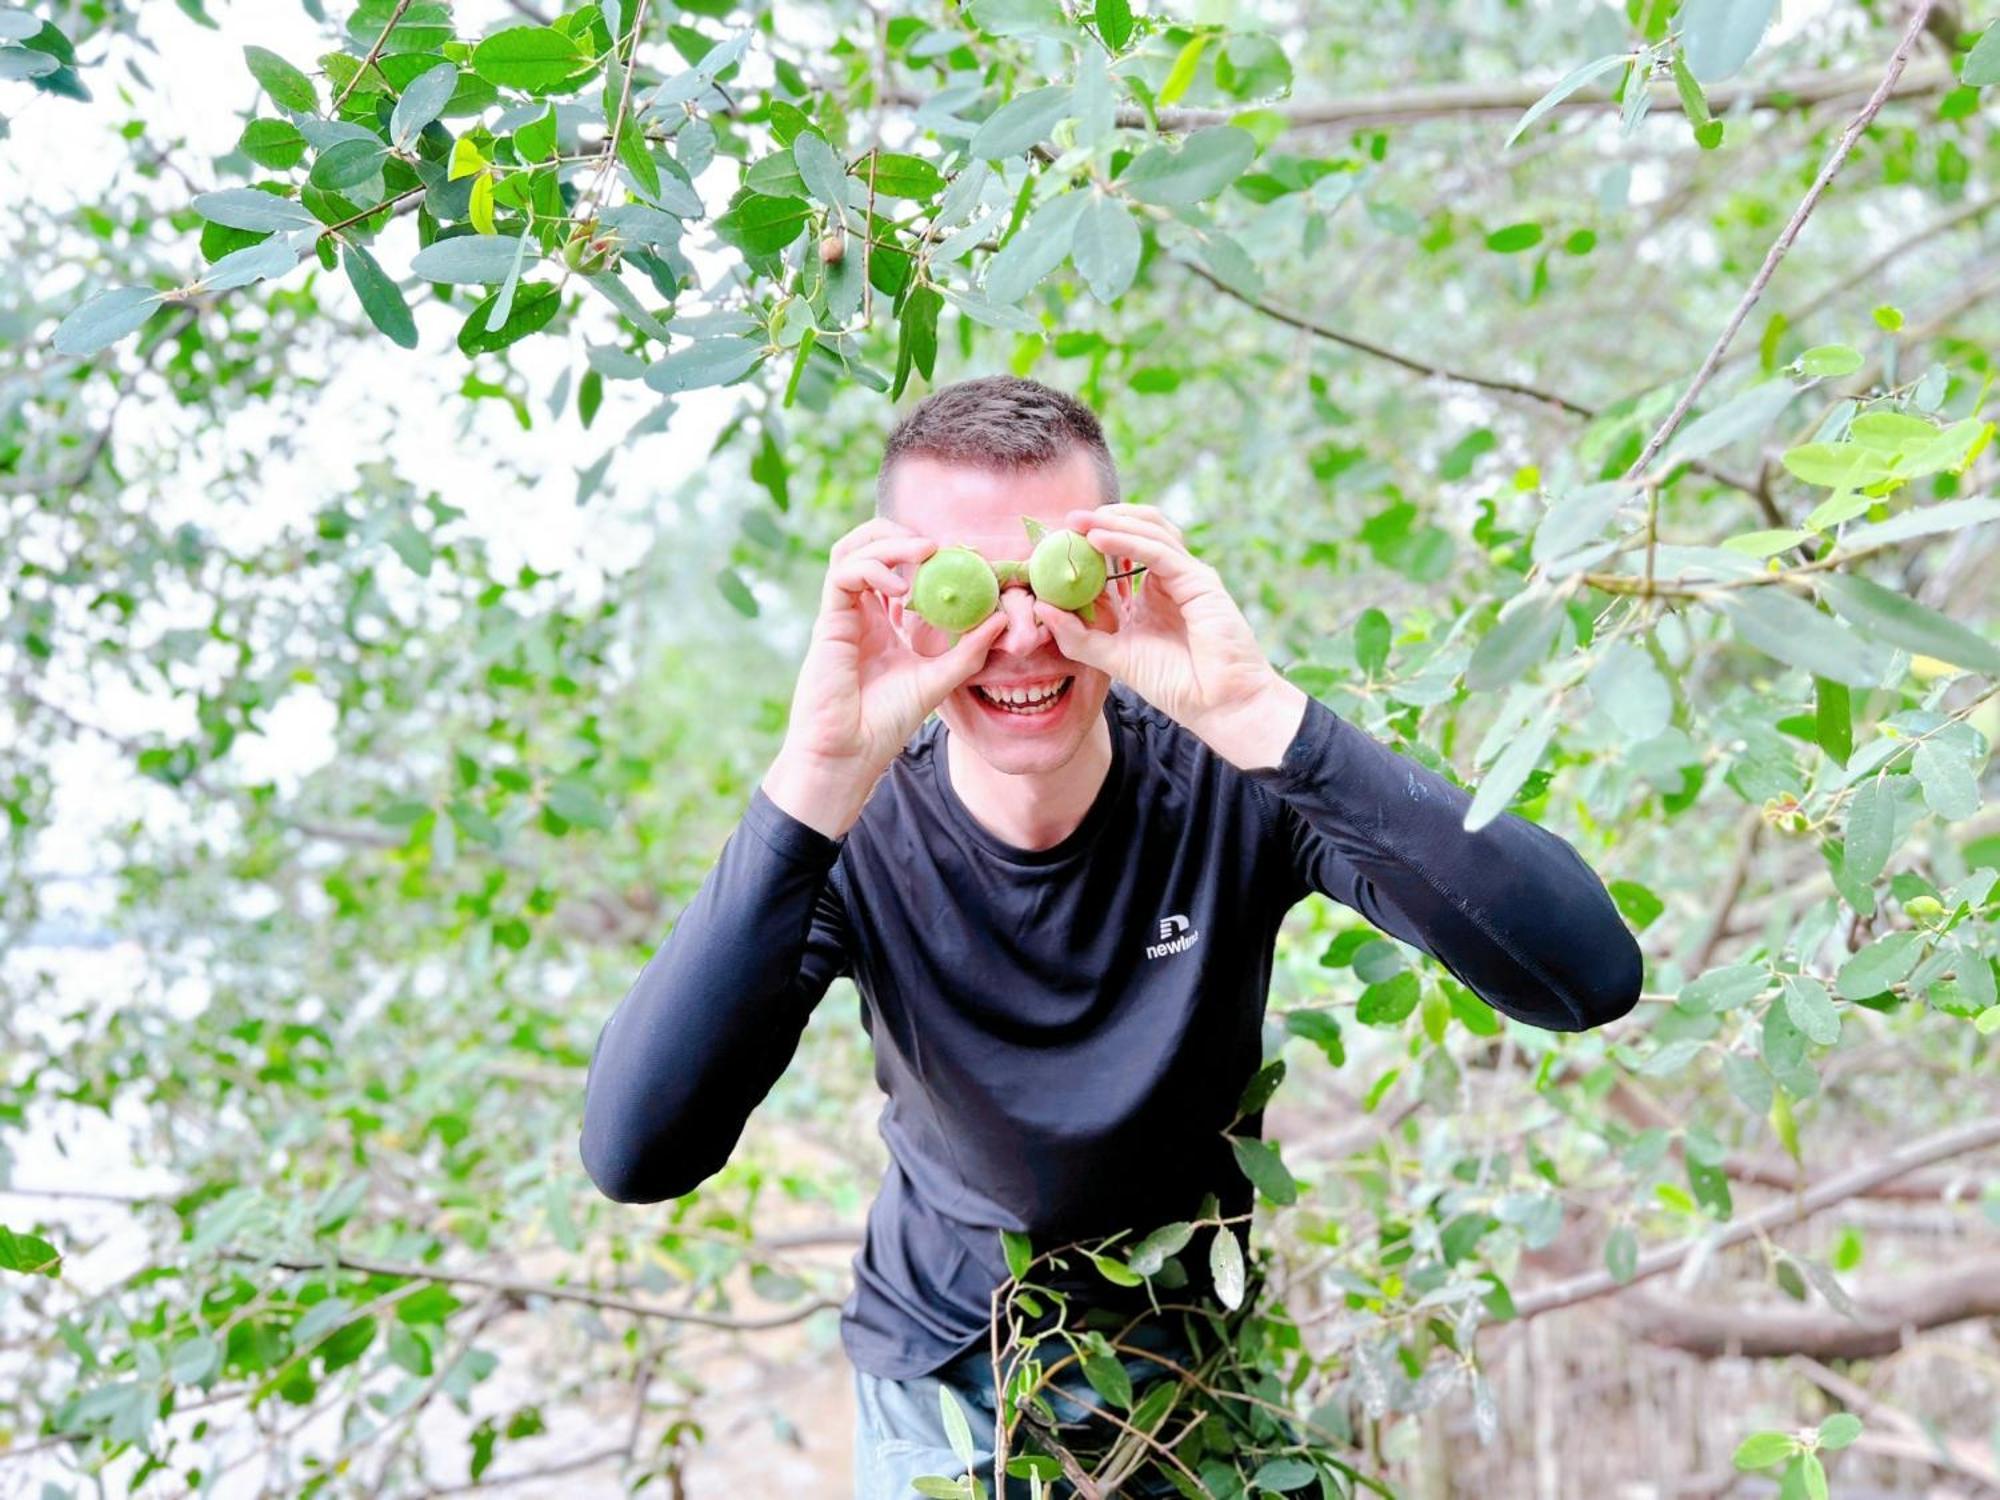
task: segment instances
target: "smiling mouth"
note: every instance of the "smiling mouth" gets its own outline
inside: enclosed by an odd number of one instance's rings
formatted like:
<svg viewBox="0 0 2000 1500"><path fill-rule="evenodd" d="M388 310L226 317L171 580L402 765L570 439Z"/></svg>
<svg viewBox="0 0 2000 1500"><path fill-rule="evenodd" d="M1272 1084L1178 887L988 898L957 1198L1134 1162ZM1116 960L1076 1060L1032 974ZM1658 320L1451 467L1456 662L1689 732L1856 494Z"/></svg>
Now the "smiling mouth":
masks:
<svg viewBox="0 0 2000 1500"><path fill-rule="evenodd" d="M1000 696L979 685L972 685L974 693L986 707L1017 716L1032 717L1045 715L1055 711L1063 703L1075 680L1073 676L1065 676L1053 685L1043 684L1031 688L1003 690Z"/></svg>

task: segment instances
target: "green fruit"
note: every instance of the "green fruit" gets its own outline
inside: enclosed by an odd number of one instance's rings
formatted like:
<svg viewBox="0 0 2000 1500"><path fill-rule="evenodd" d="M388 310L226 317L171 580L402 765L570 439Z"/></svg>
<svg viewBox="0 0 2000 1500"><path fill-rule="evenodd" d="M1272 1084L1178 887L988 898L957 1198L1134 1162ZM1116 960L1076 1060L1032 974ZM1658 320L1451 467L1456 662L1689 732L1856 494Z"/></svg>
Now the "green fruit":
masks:
<svg viewBox="0 0 2000 1500"><path fill-rule="evenodd" d="M1028 563L1029 582L1037 597L1057 607L1077 612L1089 621L1091 607L1106 585L1109 570L1104 555L1079 533L1068 529L1050 531L1036 544Z"/></svg>
<svg viewBox="0 0 2000 1500"><path fill-rule="evenodd" d="M970 630L988 617L998 605L999 585L992 566L977 552L959 545L938 549L917 568L908 597L908 607L935 627L955 634Z"/></svg>
<svg viewBox="0 0 2000 1500"><path fill-rule="evenodd" d="M1003 589L1014 584L1029 585L1028 563L1024 560L1005 560L992 564L998 585Z"/></svg>

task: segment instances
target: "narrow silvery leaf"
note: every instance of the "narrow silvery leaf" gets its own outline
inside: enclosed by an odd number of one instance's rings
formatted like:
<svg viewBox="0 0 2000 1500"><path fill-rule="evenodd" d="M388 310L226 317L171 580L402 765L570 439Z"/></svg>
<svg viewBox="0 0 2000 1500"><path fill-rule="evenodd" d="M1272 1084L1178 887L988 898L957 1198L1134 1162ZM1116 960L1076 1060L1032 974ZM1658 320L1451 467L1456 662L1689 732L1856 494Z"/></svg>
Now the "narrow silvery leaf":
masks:
<svg viewBox="0 0 2000 1500"><path fill-rule="evenodd" d="M1588 681L1593 699L1630 742L1645 741L1664 731L1671 719L1673 703L1671 689L1646 649L1630 641L1617 641L1607 648L1598 665L1590 673Z"/></svg>
<svg viewBox="0 0 2000 1500"><path fill-rule="evenodd" d="M211 291L231 290L258 280L281 277L298 265L299 255L290 241L275 235L270 239L233 252L216 260L199 279Z"/></svg>
<svg viewBox="0 0 2000 1500"><path fill-rule="evenodd" d="M1662 457L1668 463L1697 459L1740 440L1763 434L1798 393L1788 380L1772 380L1749 388L1680 428Z"/></svg>
<svg viewBox="0 0 2000 1500"><path fill-rule="evenodd" d="M663 344L669 343L670 334L666 325L646 310L637 297L615 272L606 271L584 278L592 288L607 299L629 321L647 335Z"/></svg>
<svg viewBox="0 0 2000 1500"><path fill-rule="evenodd" d="M38 33L44 23L40 18L13 7L0 8L0 40L21 41Z"/></svg>
<svg viewBox="0 0 2000 1500"><path fill-rule="evenodd" d="M941 285L940 289L948 300L976 322L1004 330L1028 334L1042 334L1047 332L1035 317L1016 305L994 304L976 292Z"/></svg>
<svg viewBox="0 0 2000 1500"><path fill-rule="evenodd" d="M991 168L982 159L969 164L954 177L942 200L937 214L930 227L933 231L961 224L978 205L983 191L992 176Z"/></svg>
<svg viewBox="0 0 2000 1500"><path fill-rule="evenodd" d="M164 294L149 288L129 287L103 292L74 311L58 325L53 338L54 346L62 353L78 355L94 354L139 328L159 308Z"/></svg>
<svg viewBox="0 0 2000 1500"><path fill-rule="evenodd" d="M1949 822L1969 818L1980 809L1981 795L1972 764L1966 756L1954 748L1934 740L1927 740L1915 750L1912 761L1912 770L1921 786L1926 804L1932 813Z"/></svg>
<svg viewBox="0 0 2000 1500"><path fill-rule="evenodd" d="M1536 767L1553 733L1556 717L1554 705L1549 705L1511 741L1481 782L1463 820L1463 825L1468 832L1477 832L1502 814L1516 793Z"/></svg>
<svg viewBox="0 0 2000 1500"><path fill-rule="evenodd" d="M1851 880L1863 885L1871 884L1881 874L1894 847L1896 814L1894 799L1879 777L1872 777L1856 788L1849 802L1844 835L1844 871Z"/></svg>
<svg viewBox="0 0 2000 1500"><path fill-rule="evenodd" d="M517 242L514 258L487 319L486 326L489 331L497 331L503 327L511 313L530 236L530 230L525 227Z"/></svg>
<svg viewBox="0 0 2000 1500"><path fill-rule="evenodd" d="M1959 530L2000 519L2000 499L1975 498L1951 500L1922 506L1880 522L1857 527L1846 533L1845 542L1849 548L1876 547L1921 536Z"/></svg>
<svg viewBox="0 0 2000 1500"><path fill-rule="evenodd" d="M344 269L371 322L393 342L406 349L416 348L418 339L413 317L400 288L382 269L369 251L358 245L345 246L343 257Z"/></svg>
<svg viewBox="0 0 2000 1500"><path fill-rule="evenodd" d="M1616 482L1602 482L1579 487L1556 498L1537 529L1531 555L1535 562L1544 564L1569 556L1598 539L1614 520L1621 506L1636 497L1632 487Z"/></svg>
<svg viewBox="0 0 2000 1500"><path fill-rule="evenodd" d="M315 226L319 223L310 212L296 201L251 188L239 188L199 194L191 201L195 212L208 221L229 227L250 230L285 230Z"/></svg>
<svg viewBox="0 0 2000 1500"><path fill-rule="evenodd" d="M1080 50L1073 90L1072 112L1077 121L1074 139L1079 146L1092 145L1109 133L1115 123L1115 103L1104 56L1097 48L1085 47Z"/></svg>
<svg viewBox="0 0 2000 1500"><path fill-rule="evenodd" d="M406 147L433 121L441 114L456 88L458 73L454 64L446 62L434 66L410 82L396 106L390 122L391 139L398 148Z"/></svg>
<svg viewBox="0 0 2000 1500"><path fill-rule="evenodd" d="M1598 78L1629 62L1631 53L1618 53L1601 57L1582 65L1565 76L1525 111L1508 135L1502 146L1510 146L1525 131L1570 95Z"/></svg>
<svg viewBox="0 0 2000 1500"><path fill-rule="evenodd" d="M1241 1245L1227 1224L1215 1226L1210 1251L1210 1272L1216 1294L1226 1307L1233 1309L1241 1305L1245 1291L1245 1270Z"/></svg>
<svg viewBox="0 0 2000 1500"><path fill-rule="evenodd" d="M1466 684L1471 691L1489 691L1514 681L1542 660L1554 640L1563 615L1562 600L1551 591L1523 595L1501 618L1476 648L1465 672Z"/></svg>
<svg viewBox="0 0 2000 1500"><path fill-rule="evenodd" d="M504 280L515 264L519 246L510 240L486 235L469 234L438 240L420 250L411 261L411 272L426 280L454 284L495 284Z"/></svg>

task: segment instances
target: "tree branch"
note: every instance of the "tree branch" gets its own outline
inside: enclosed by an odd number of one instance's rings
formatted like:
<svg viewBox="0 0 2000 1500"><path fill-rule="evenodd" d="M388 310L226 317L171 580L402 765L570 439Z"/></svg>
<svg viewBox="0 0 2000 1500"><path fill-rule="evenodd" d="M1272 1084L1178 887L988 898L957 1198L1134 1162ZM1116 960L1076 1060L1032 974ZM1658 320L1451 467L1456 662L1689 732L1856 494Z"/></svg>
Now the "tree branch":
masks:
<svg viewBox="0 0 2000 1500"><path fill-rule="evenodd" d="M1705 1244L1716 1251L1804 1219L1912 1171L1954 1157L2000 1145L2000 1115L1991 1115L1966 1125L1925 1137L1895 1150L1876 1161L1835 1176L1792 1197L1720 1227L1712 1234L1693 1237L1641 1253L1631 1280L1622 1283L1607 1270L1586 1274L1529 1291L1515 1300L1518 1321L1613 1293L1677 1267Z"/></svg>
<svg viewBox="0 0 2000 1500"><path fill-rule="evenodd" d="M1625 476L1632 480L1643 474L1669 438L1677 431L1691 406L1714 373L1728 347L1830 183L1844 163L1855 141L1883 106L1903 72L1933 4L1933 0L1920 0L1878 86L1843 132L1809 189L1772 245L1756 275L1686 390Z"/></svg>
<svg viewBox="0 0 2000 1500"><path fill-rule="evenodd" d="M1618 1304L1621 1322L1638 1337L1706 1359L1726 1357L1771 1358L1800 1354L1822 1360L1876 1358L1901 1348L1909 1334L1976 1318L2000 1316L2000 1255L1991 1255L1892 1281L1855 1296L1855 1317L1826 1309L1798 1306L1749 1307L1724 1305L1711 1298L1678 1298L1643 1290Z"/></svg>

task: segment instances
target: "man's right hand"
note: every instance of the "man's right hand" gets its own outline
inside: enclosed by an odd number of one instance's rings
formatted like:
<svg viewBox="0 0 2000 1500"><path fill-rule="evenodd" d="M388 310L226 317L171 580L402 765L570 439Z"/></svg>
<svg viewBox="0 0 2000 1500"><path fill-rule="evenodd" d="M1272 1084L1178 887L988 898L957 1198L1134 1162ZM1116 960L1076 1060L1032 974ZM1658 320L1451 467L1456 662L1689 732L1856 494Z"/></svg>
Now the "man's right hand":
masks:
<svg viewBox="0 0 2000 1500"><path fill-rule="evenodd" d="M1007 613L998 610L939 657L916 654L897 634L888 616L888 598L906 595L911 583L894 570L905 563L912 569L938 548L935 541L879 516L851 530L834 544L810 644L796 684L785 742L762 784L767 796L788 814L838 839L852 826L879 778L938 703L982 668L991 645L1007 628Z"/></svg>

